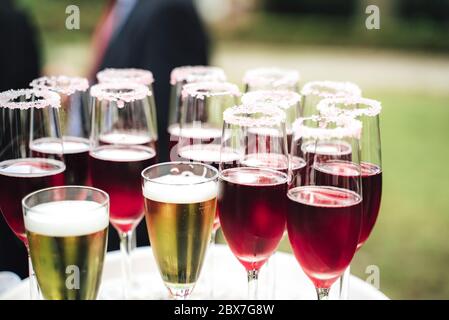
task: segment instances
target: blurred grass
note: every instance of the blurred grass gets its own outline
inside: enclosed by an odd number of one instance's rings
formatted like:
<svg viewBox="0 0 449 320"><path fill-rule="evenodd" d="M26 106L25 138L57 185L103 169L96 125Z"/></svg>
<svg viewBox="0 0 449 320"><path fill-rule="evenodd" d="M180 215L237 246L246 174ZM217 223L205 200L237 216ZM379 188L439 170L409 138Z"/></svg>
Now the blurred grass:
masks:
<svg viewBox="0 0 449 320"><path fill-rule="evenodd" d="M449 135L449 84L448 92L430 93L423 90L405 91L363 88L366 95L381 100L383 104L381 121L384 180L382 206L378 222L369 241L357 254L352 267L352 272L365 280L365 267L373 264L379 266L381 274L380 289L390 297L397 299L441 299L449 297L449 276L446 269L449 264L449 242L446 235L449 222L449 204L448 191L449 172L446 168L449 157L448 139ZM431 48L442 52L449 51L447 30L439 30L429 22L419 21L412 25L398 22L382 27L382 34L367 31L363 28L354 28L354 21L325 20L312 17L298 19L293 16L252 15L243 22L226 21L227 27L213 28L219 42L231 40L236 43L246 43L237 50L244 50L253 43L257 44L262 42L273 46L282 43L297 47L305 43L344 46L348 45L427 50ZM50 0L20 0L21 4L31 11L42 33L47 69L83 75L87 67L89 40L105 0L88 1ZM65 30L65 7L70 4L79 5L81 10L81 30ZM283 58L278 52L264 51L259 53L275 64ZM231 75L241 75L243 70L225 70ZM219 45L215 54L228 54ZM280 248L287 251L288 245L284 242ZM239 61L240 67L250 61ZM232 78L231 81L240 82L240 78Z"/></svg>

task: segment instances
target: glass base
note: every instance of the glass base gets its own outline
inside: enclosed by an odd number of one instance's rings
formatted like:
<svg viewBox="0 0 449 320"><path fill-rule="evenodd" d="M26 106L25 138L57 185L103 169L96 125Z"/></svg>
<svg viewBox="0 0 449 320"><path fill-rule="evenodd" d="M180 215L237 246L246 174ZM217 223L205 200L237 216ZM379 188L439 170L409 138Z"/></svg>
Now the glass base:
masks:
<svg viewBox="0 0 449 320"><path fill-rule="evenodd" d="M165 284L169 291L172 298L172 299L177 300L187 300L193 290L195 284L177 284L165 283Z"/></svg>

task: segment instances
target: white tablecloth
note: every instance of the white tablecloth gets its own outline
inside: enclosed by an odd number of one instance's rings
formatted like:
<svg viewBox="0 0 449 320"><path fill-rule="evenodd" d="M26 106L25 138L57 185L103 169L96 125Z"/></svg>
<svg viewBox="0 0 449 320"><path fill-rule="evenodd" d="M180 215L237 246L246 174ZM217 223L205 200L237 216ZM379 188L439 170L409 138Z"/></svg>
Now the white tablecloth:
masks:
<svg viewBox="0 0 449 320"><path fill-rule="evenodd" d="M226 245L216 245L213 253L213 259L207 259L198 283L192 295L191 299L210 299L211 284L213 284L213 299L245 299L247 292L247 281L244 269L233 255ZM303 272L293 255L284 253L277 253L272 257L276 275L275 299L316 299L315 291L310 281ZM133 257L133 267L134 281L137 285L139 297L147 299L165 299L169 296L159 274L150 247L136 248ZM101 290L98 299L115 299L120 298L121 275L120 252L108 252L106 259ZM388 299L384 294L369 284L352 275L350 282L350 299L371 300ZM29 299L29 281L25 279L1 295L0 299ZM259 282L260 299L268 298L264 286L268 283L266 279L267 273L262 269ZM335 298L337 289L332 291L330 296Z"/></svg>

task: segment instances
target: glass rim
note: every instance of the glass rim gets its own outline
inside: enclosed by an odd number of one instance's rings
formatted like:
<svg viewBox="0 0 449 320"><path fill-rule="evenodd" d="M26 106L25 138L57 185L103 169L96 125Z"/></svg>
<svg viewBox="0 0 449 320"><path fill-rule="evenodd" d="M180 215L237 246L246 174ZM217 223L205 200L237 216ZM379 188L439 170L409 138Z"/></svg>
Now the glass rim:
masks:
<svg viewBox="0 0 449 320"><path fill-rule="evenodd" d="M35 88L29 88L25 89L9 90L0 92L0 107L12 109L20 109L24 110L32 108L42 109L48 107L56 108L60 108L61 104L61 100L60 96L56 93L52 91L48 90L42 90ZM12 101L22 96L29 100L33 95L41 99L33 101L20 101L18 102Z"/></svg>
<svg viewBox="0 0 449 320"><path fill-rule="evenodd" d="M296 92L289 90L257 90L255 91L251 91L244 94L241 99L242 104L247 105L249 104L252 105L256 104L270 106L276 106L284 110L287 110L291 107L296 105L300 103L301 96Z"/></svg>
<svg viewBox="0 0 449 320"><path fill-rule="evenodd" d="M115 82L105 82L94 85L90 88L90 93L91 97L100 101L116 102L119 108L123 107L124 103L128 103L133 102L139 100L143 100L152 95L152 93L147 86L141 84L128 81L119 81ZM121 90L127 90L127 92L112 92L115 91L119 91Z"/></svg>
<svg viewBox="0 0 449 320"><path fill-rule="evenodd" d="M302 96L314 95L322 98L326 98L343 96L361 96L362 94L360 87L356 84L352 82L344 81L334 81L325 80L321 81L312 81L305 83L300 92ZM331 90L335 90L335 93L320 90L315 87L324 87Z"/></svg>
<svg viewBox="0 0 449 320"><path fill-rule="evenodd" d="M187 65L174 68L170 74L170 84L175 85L180 82L185 81L188 83L194 82L198 79L203 80L207 80L226 81L226 75L223 69L219 67L215 66L195 65Z"/></svg>
<svg viewBox="0 0 449 320"><path fill-rule="evenodd" d="M133 83L137 83L142 84L146 86L151 86L154 82L154 78L153 73L149 70L137 68L106 68L96 73L96 77L99 83L111 83L125 81Z"/></svg>
<svg viewBox="0 0 449 320"><path fill-rule="evenodd" d="M254 104L249 104L243 105L237 105L233 107L227 108L223 113L223 119L226 124L236 125L244 127L271 127L278 126L284 124L285 126L286 116L285 112L278 107ZM252 119L247 116L251 115L256 114L261 114L265 116L256 119Z"/></svg>
<svg viewBox="0 0 449 320"><path fill-rule="evenodd" d="M205 183L212 181L217 180L219 176L219 171L214 167L210 165L201 162L193 161L174 161L170 162L164 162L155 164L148 167L142 170L141 175L142 179L146 182L150 182L162 185L184 186L191 185L197 185ZM158 167L173 165L178 165L176 164L189 165L199 165L208 169L211 169L214 174L212 177L208 178L204 177L206 180L200 182L190 183L165 183L154 180L158 178L152 178L145 176L145 173L154 169Z"/></svg>
<svg viewBox="0 0 449 320"><path fill-rule="evenodd" d="M23 210L24 209L27 211L33 211L33 207L31 207L25 202L38 194L60 189L81 189L94 191L101 194L106 197L102 203L96 202L99 205L87 210L90 211L94 211L106 206L110 203L110 198L108 193L100 189L92 187L80 185L67 185L63 186L58 186L41 189L35 191L25 196L21 202ZM38 210L34 210L34 212L42 212ZM64 199L59 201L65 201ZM54 200L49 202L55 202ZM77 199L73 201L78 201Z"/></svg>
<svg viewBox="0 0 449 320"><path fill-rule="evenodd" d="M301 117L296 119L292 126L295 140L299 138L327 139L334 139L351 138L360 139L362 128L362 122L352 117L343 115L337 116L326 116L323 115L319 116ZM312 127L303 123L306 121L312 121L318 123L336 123L336 128Z"/></svg>
<svg viewBox="0 0 449 320"><path fill-rule="evenodd" d="M241 93L237 85L229 82L207 81L202 81L200 82L196 82L185 84L182 88L182 92L181 94L183 99L188 97L192 97L200 99L204 99L205 97L218 96L224 96L229 95L235 97L240 97Z"/></svg>
<svg viewBox="0 0 449 320"><path fill-rule="evenodd" d="M350 116L355 117L363 116L374 117L379 115L382 109L381 102L377 100L362 97L354 96L348 96L346 97L336 97L326 98L320 101L317 105L317 110L324 115L335 116L342 114ZM340 103L346 106L351 105L361 105L366 106L362 108L346 109L337 107Z"/></svg>
<svg viewBox="0 0 449 320"><path fill-rule="evenodd" d="M69 96L77 92L85 92L89 88L89 84L87 78L78 77L74 77L62 75L58 75L56 76L45 76L37 78L33 80L29 83L30 87L43 90L48 90L53 91L57 93Z"/></svg>

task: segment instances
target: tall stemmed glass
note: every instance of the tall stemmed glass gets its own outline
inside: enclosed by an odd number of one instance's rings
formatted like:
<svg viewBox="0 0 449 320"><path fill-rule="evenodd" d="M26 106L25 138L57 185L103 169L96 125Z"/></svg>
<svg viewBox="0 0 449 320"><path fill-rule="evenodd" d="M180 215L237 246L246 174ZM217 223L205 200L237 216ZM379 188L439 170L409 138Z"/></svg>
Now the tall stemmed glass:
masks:
<svg viewBox="0 0 449 320"><path fill-rule="evenodd" d="M28 195L22 201L25 225L30 254L38 282L44 299L51 300L95 300L99 290L107 244L107 237L109 221L109 196L103 191L89 187L77 186L63 186L39 190Z"/></svg>
<svg viewBox="0 0 449 320"><path fill-rule="evenodd" d="M220 163L220 172L218 202L220 223L225 237L233 253L248 272L248 299L258 299L258 294L257 282L260 269L275 251L283 235L285 228L287 173L262 166L248 166L247 161L236 161L230 164ZM288 162L288 157L285 127L285 113L279 109L253 105L242 105L227 109L224 113L224 124L222 140L222 150L230 150L245 157L249 155L253 158L271 158L272 167L284 167ZM273 135L259 134L251 134L251 130L256 128L263 132L273 132Z"/></svg>
<svg viewBox="0 0 449 320"><path fill-rule="evenodd" d="M108 83L127 82L141 84L146 86L151 93L147 96L150 110L150 120L152 124L150 130L152 130L151 135L153 142L153 146L156 151L157 149L157 137L158 139L157 130L158 130L157 123L157 114L153 88L154 78L152 72L148 70L132 68L107 68L103 70L98 72L96 76L99 83Z"/></svg>
<svg viewBox="0 0 449 320"><path fill-rule="evenodd" d="M307 118L299 118L294 126L295 133L291 152L292 156L298 156L305 159L306 166L298 170L290 169L288 197L287 229L289 238L294 254L305 273L311 280L315 286L319 300L328 298L330 287L343 273L350 263L356 250L359 238L362 216L362 193L359 143L362 123L349 117L338 117L330 118L315 116ZM351 146L351 152L348 157L343 159L338 155L332 155L323 151L330 142L335 146ZM316 147L304 149L304 145Z"/></svg>
<svg viewBox="0 0 449 320"><path fill-rule="evenodd" d="M26 237L21 204L22 198L28 194L39 189L64 184L64 175L65 165L63 161L63 152L61 132L59 126L59 116L60 98L56 93L31 89L13 90L0 93L0 200L1 211L10 228L24 244L29 252L28 242ZM53 139L55 151L50 154L35 154L33 147L34 142L44 138ZM29 258L30 278L30 291L31 299L39 299L39 292L32 267L31 261Z"/></svg>
<svg viewBox="0 0 449 320"><path fill-rule="evenodd" d="M323 99L327 98L338 97L352 96L361 97L361 91L359 87L355 84L350 82L328 81L312 81L306 83L302 88L300 92L301 96L301 117L307 117L316 115L320 114L317 108L318 103Z"/></svg>
<svg viewBox="0 0 449 320"><path fill-rule="evenodd" d="M41 90L48 90L58 93L61 99L60 117L61 123L60 125L63 137L63 145L64 157L66 168L64 175L66 185L89 185L88 174L89 136L90 133L88 113L86 108L87 102L87 97L86 92L89 87L87 79L78 77L56 76L43 77L33 80L30 84L31 87ZM58 153L60 145L58 141L46 137L34 142L33 147L33 152L45 154Z"/></svg>
<svg viewBox="0 0 449 320"><path fill-rule="evenodd" d="M289 69L285 69L274 67L263 67L261 68L257 68L246 71L243 80L245 87L245 92L255 91L262 90L285 90L289 91L298 92L299 88L300 75L297 70Z"/></svg>
<svg viewBox="0 0 449 320"><path fill-rule="evenodd" d="M361 233L358 245L358 250L365 243L372 231L376 222L380 207L382 188L381 144L380 137L379 115L381 110L381 103L375 100L358 97L343 97L339 98L330 98L322 100L317 107L318 110L322 115L335 116L343 115L352 117L361 121L363 125L361 140L361 164L363 195L363 216ZM342 298L347 299L349 294L349 284L350 270L349 266L342 278L342 283L344 283L346 288L342 293Z"/></svg>
<svg viewBox="0 0 449 320"><path fill-rule="evenodd" d="M173 299L188 299L199 277L206 252L209 243L215 215L217 192L218 171L211 166L196 162L168 162L152 166L142 171L142 189L145 200L146 220L153 253L163 280Z"/></svg>
<svg viewBox="0 0 449 320"><path fill-rule="evenodd" d="M98 84L91 87L90 93L92 98L92 121L91 146L89 157L90 174L93 186L106 191L110 197L110 221L120 236L120 246L122 254L123 276L123 294L126 299L131 298L132 292L131 265L132 237L135 229L143 217L144 211L144 204L141 196L140 173L144 168L154 163L156 154L155 150L150 108L147 97L151 93L146 86L127 82L115 82Z"/></svg>
<svg viewBox="0 0 449 320"><path fill-rule="evenodd" d="M176 159L177 153L175 146L177 145L179 138L180 123L182 114L182 89L185 84L200 82L222 82L226 81L226 76L222 68L210 66L181 66L183 67L178 67L172 70L170 77L171 91L169 111L169 121L168 132L170 136L170 142L169 147L170 159Z"/></svg>

